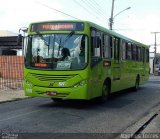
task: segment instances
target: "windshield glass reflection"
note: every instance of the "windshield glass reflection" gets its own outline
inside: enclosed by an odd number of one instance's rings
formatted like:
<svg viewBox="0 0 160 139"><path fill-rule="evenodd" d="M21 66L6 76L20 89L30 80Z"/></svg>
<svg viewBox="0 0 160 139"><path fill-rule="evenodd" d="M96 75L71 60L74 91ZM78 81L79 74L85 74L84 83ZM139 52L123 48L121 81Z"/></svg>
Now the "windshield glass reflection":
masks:
<svg viewBox="0 0 160 139"><path fill-rule="evenodd" d="M40 68L50 69L59 70L65 70L82 69L86 66L87 62L87 36L83 35L76 35L72 33L68 34L61 34L41 35L36 35L31 37L30 39L31 43L30 42L31 48L30 52L28 49L28 53L30 56L31 57L30 61L31 62L27 61L28 64L29 62L31 67Z"/></svg>

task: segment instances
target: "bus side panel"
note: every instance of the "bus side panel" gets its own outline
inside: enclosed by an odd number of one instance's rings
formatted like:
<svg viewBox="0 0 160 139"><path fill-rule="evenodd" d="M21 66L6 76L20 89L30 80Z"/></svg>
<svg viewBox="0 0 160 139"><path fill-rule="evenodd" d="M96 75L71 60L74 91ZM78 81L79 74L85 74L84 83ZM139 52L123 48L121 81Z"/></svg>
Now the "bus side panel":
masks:
<svg viewBox="0 0 160 139"><path fill-rule="evenodd" d="M94 68L93 66L90 70L89 81L89 86L90 98L93 98L98 97L102 95L102 87L103 83L102 78L104 75L103 76L102 62L98 63Z"/></svg>

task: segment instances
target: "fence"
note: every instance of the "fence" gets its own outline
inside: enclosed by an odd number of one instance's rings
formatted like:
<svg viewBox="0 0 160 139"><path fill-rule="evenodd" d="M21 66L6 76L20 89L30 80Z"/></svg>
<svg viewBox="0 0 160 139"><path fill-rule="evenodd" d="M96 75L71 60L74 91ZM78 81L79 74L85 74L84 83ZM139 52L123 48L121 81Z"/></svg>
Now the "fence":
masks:
<svg viewBox="0 0 160 139"><path fill-rule="evenodd" d="M2 91L10 89L22 89L23 87L23 77L24 71L23 73L24 61L24 57L20 56L0 56L0 91Z"/></svg>

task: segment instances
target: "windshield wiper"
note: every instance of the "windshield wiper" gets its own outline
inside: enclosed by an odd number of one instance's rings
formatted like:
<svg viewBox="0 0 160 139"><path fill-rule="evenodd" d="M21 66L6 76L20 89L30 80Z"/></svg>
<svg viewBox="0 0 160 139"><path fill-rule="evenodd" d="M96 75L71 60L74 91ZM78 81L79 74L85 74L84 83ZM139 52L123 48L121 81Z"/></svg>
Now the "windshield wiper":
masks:
<svg viewBox="0 0 160 139"><path fill-rule="evenodd" d="M49 47L49 43L47 42L43 36L43 35L38 32L36 32L44 42L46 46L47 46Z"/></svg>
<svg viewBox="0 0 160 139"><path fill-rule="evenodd" d="M62 46L68 41L70 37L73 37L71 36L75 34L75 31L71 31L67 36L64 41L62 45Z"/></svg>
<svg viewBox="0 0 160 139"><path fill-rule="evenodd" d="M71 31L66 37L64 41L63 42L62 44L62 36L60 39L58 50L58 57L59 55L60 48L63 48L64 45L69 39L71 37L75 34L75 31Z"/></svg>

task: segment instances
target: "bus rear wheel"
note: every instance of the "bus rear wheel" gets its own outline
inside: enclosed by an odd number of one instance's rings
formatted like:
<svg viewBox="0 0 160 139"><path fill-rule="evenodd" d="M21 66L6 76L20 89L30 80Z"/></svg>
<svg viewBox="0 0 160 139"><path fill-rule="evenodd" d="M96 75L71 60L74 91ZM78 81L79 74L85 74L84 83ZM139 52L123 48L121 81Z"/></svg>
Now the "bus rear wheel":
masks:
<svg viewBox="0 0 160 139"><path fill-rule="evenodd" d="M141 77L137 76L134 88L133 87L134 91L137 91L139 89L140 79L140 78Z"/></svg>

